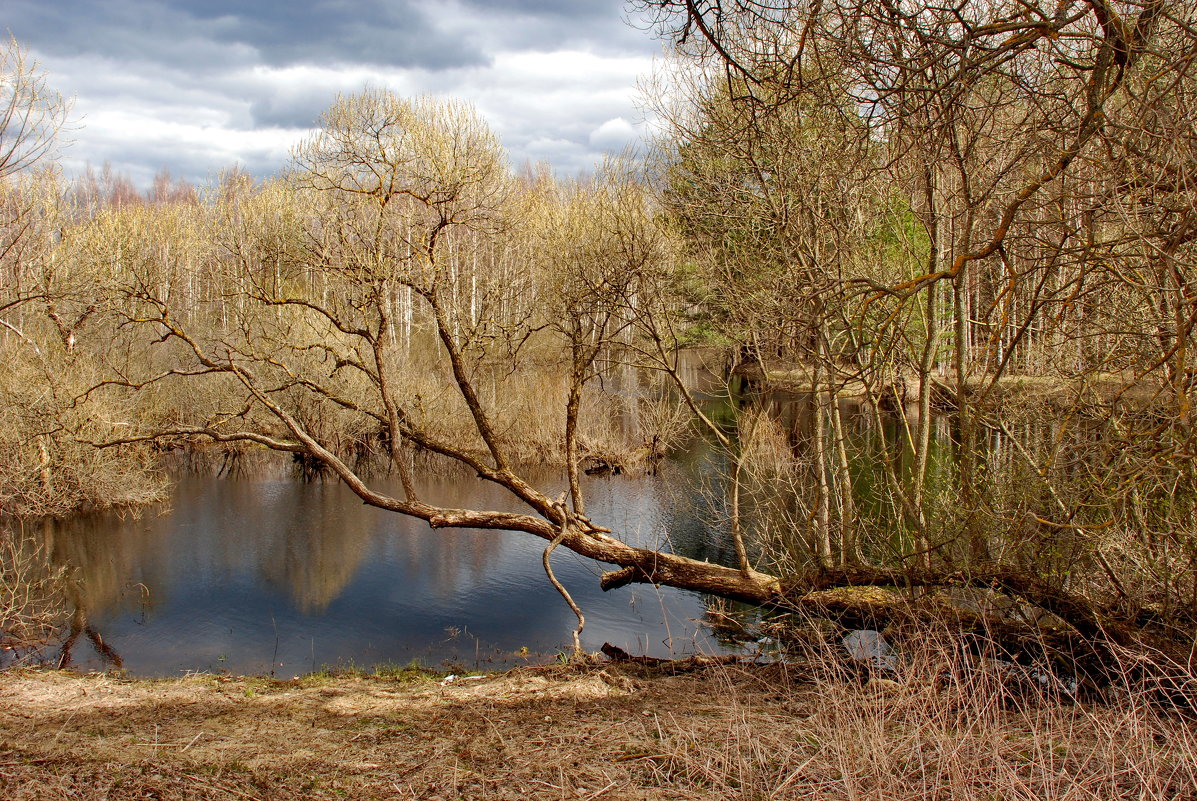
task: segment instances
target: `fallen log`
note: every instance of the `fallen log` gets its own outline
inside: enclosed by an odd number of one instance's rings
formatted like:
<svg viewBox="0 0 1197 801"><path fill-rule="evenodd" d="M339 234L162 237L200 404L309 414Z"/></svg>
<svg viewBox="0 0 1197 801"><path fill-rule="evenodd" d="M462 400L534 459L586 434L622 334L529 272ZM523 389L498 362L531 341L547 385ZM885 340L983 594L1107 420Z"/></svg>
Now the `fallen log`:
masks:
<svg viewBox="0 0 1197 801"><path fill-rule="evenodd" d="M712 666L734 664L742 661L737 655L730 655L710 657L702 656L693 656L677 659L660 658L645 656L632 655L620 647L605 642L599 650L614 663L633 664L660 669L673 673L687 672Z"/></svg>

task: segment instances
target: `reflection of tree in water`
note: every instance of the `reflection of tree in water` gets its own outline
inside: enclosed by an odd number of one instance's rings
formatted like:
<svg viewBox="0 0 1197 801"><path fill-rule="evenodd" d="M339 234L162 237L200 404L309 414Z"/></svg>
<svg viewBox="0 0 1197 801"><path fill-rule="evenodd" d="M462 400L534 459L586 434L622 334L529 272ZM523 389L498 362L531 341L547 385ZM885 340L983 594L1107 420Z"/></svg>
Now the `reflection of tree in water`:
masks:
<svg viewBox="0 0 1197 801"><path fill-rule="evenodd" d="M735 553L731 540L726 535L725 489L723 483L729 468L726 456L721 450L700 439L692 444L687 451L677 454L662 466L661 479L657 484L668 548L681 555L718 564L734 564ZM657 547L658 543L649 543L650 547Z"/></svg>
<svg viewBox="0 0 1197 801"><path fill-rule="evenodd" d="M61 595L62 573L50 563L39 533L27 531L18 523L0 520L0 669L19 664L39 663L44 661L43 652L55 640L65 615L65 608Z"/></svg>
<svg viewBox="0 0 1197 801"><path fill-rule="evenodd" d="M343 592L363 564L375 540L385 541L423 582L434 582L447 593L487 572L497 558L501 539L488 532L458 532L432 538L422 524L411 524L413 536L391 536L397 520L362 504L335 482L298 483L288 477L277 480L240 481L182 480L176 491L169 518L123 518L113 515L95 515L49 524L41 536L49 562L69 572L72 598L64 602L66 610L78 606L92 618L107 617L123 609L140 614L165 600L171 589L170 565L179 560L179 553L169 554L168 549L195 549L184 558L194 569L232 576L251 568L269 584L284 589L305 615L322 611ZM444 489L460 497L467 485L460 481L449 481ZM201 536L179 538L177 530L203 531ZM76 636L86 635L86 625Z"/></svg>
<svg viewBox="0 0 1197 801"><path fill-rule="evenodd" d="M496 567L502 552L513 545L495 532L484 532L465 530L452 530L432 532L418 530L405 525L396 535L388 539L387 546L395 564L404 566L406 575L396 576L398 580L407 579L433 591L437 597L451 598L488 577Z"/></svg>
<svg viewBox="0 0 1197 801"><path fill-rule="evenodd" d="M321 612L340 595L358 571L369 549L378 520L378 511L347 500L346 494L337 484L320 482L296 483L273 485L270 497L262 497L252 484L243 489L260 497L254 500L246 499L237 506L246 517L242 524L248 529L259 532L257 572L272 586L285 588L295 604L305 614Z"/></svg>
<svg viewBox="0 0 1197 801"><path fill-rule="evenodd" d="M90 598L97 597L88 588L79 566L105 562L79 558L78 547L84 539L61 535L64 524L47 519L37 530L15 532L6 528L0 534L4 546L0 554L0 667L22 664L56 664L60 669L71 666L75 644L84 635L93 645L97 654L106 666L121 668L124 661L89 621L86 612ZM104 582L102 574L92 584L93 588L103 591ZM58 656L52 656L55 644L61 644Z"/></svg>
<svg viewBox="0 0 1197 801"><path fill-rule="evenodd" d="M286 588L297 607L306 615L323 611L346 589L377 542L387 548L397 567L396 585L415 583L436 588L439 595L450 597L494 568L504 543L492 532L455 531L431 534L423 523L399 519L364 505L337 482L282 482L271 484L267 493L263 485L241 485L252 496L238 499L235 506L245 514L240 527L259 532L258 571L272 585ZM467 492L476 495L477 487L471 479L442 479L435 490L461 502ZM501 506L505 500L500 496L487 499Z"/></svg>
<svg viewBox="0 0 1197 801"><path fill-rule="evenodd" d="M254 559L256 572L270 585L285 589L298 609L305 614L320 613L339 597L360 569L377 541L384 541L422 581L435 581L445 592L454 592L465 574L479 576L493 565L500 540L492 534L455 531L434 543L423 526L401 521L362 504L335 481L298 482L285 480L276 482L238 483L221 488L231 494L225 498L225 509L236 509L236 526L220 525L217 532L228 541L222 550L231 567ZM389 536L397 525L416 536ZM254 532L252 547L246 547L244 532ZM397 574L397 584L406 577Z"/></svg>
<svg viewBox="0 0 1197 801"><path fill-rule="evenodd" d="M123 660L117 652L106 642L102 636L89 622L85 610L81 607L77 606L72 617L68 635L64 641L57 662L57 668L66 669L72 664L74 648L81 634L86 636L93 646L97 654L103 661L106 667L111 667L119 670L123 668Z"/></svg>
<svg viewBox="0 0 1197 801"><path fill-rule="evenodd" d="M154 558L166 545L152 518L121 518L114 515L97 515L55 522L44 529L44 546L52 564L66 571L68 580L63 585L67 607L85 610L90 615L110 615L123 607L143 612L160 600L167 583L148 573L161 559ZM141 587L137 592L130 592L130 587Z"/></svg>

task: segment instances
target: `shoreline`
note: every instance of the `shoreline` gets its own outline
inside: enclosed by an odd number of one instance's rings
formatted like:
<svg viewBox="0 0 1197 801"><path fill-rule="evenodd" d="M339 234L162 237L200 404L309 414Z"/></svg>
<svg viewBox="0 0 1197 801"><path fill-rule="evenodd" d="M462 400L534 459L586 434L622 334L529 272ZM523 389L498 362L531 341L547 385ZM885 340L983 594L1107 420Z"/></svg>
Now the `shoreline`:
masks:
<svg viewBox="0 0 1197 801"><path fill-rule="evenodd" d="M719 665L671 676L636 664L590 663L516 669L466 680L447 681L419 671L394 676L316 675L289 681L203 674L155 680L25 669L0 674L0 795L12 801L52 798L93 799L392 799L781 799L1070 798L1083 787L1086 798L1190 799L1197 784L1197 728L1192 721L1131 697L1107 706L1047 699L1032 703L976 682L976 671L955 681L939 663L894 682L863 682L819 671L829 666Z"/></svg>

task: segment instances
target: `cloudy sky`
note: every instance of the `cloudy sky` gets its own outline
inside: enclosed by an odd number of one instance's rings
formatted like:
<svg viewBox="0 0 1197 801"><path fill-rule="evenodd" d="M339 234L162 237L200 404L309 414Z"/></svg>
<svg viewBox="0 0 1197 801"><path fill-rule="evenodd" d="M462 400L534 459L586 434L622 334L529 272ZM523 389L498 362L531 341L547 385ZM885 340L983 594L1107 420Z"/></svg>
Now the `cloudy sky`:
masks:
<svg viewBox="0 0 1197 801"><path fill-rule="evenodd" d="M649 73L660 46L626 10L622 0L6 0L4 24L41 64L56 89L75 98L71 144L60 152L67 173L108 162L143 188L160 168L201 184L235 162L262 177L285 165L289 150L337 95L375 86L406 94L430 93L467 99L477 106L506 143L515 167L526 160L550 162L561 175L589 169L606 150L619 150L640 136L637 79Z"/></svg>

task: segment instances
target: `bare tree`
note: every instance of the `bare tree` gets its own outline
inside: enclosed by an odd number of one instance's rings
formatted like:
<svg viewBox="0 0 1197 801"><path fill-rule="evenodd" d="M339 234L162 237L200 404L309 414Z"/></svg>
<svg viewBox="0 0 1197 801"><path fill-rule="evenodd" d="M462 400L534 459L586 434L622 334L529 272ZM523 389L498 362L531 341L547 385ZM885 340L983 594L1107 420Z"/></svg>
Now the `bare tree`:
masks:
<svg viewBox="0 0 1197 801"><path fill-rule="evenodd" d="M177 364L159 373L110 379L105 386L140 389L168 381L230 380L240 387L246 408L231 415L109 439L109 445L184 434L224 442L250 442L314 459L335 474L366 503L425 520L434 528L463 527L524 532L619 568L605 582L653 581L763 602L780 593L777 579L626 544L579 509L533 485L522 473L498 420L503 399L485 392L481 341L484 330L522 341L520 316L471 324L467 305L455 302L469 276L453 238L503 229L510 178L497 142L470 108L426 99L407 101L381 92L341 100L326 116L322 131L296 150L296 181L305 196L303 241L299 250L273 252L277 265L253 258L231 262L244 307L223 331L188 324L160 283L142 280L127 282L126 324L151 328ZM458 442L440 436L421 398L406 393L399 364L402 342L392 342L394 284L411 290L436 345L435 367L446 372L455 395L437 400L441 413L458 404L472 421L472 441ZM504 488L527 507L524 513L445 508L426 502L417 491L404 451L409 445L463 463L481 479ZM398 498L373 487L303 415L303 403L312 399L372 422L382 432L404 489ZM568 259L571 270L587 272L597 283L616 266L624 270L641 257L616 237L617 227L599 224L593 249ZM597 356L591 345L609 338L608 311L569 309L578 315L579 381L584 383ZM347 392L343 374L359 375L368 393ZM623 213L599 194L600 218ZM336 292L324 292L325 282L336 283Z"/></svg>
<svg viewBox="0 0 1197 801"><path fill-rule="evenodd" d="M916 102L923 92L951 95L950 75L925 75L907 87L914 50L896 60L889 48L937 29L933 23L868 7L867 14L794 25L794 17L748 19L737 27L705 26L725 71L707 71L706 114L677 156L699 187L671 187L694 216L682 222L707 272L732 288L717 309L727 332L739 323L750 354L791 347L809 360L816 403L816 493L808 526L814 564L778 576L754 569L740 540L735 567L708 564L660 549L633 547L587 515L578 472L584 392L609 358L653 352L675 377L680 321L696 305L685 300L686 266L677 267L667 219L615 170L568 189L515 180L496 138L468 106L374 92L340 99L325 115L320 131L297 147L287 180L220 198L205 221L216 234L212 248L145 254L144 242L124 252L112 282L124 294L120 335L151 344L151 356L102 382L104 389L160 392L166 386L211 387L218 402L203 411L185 406L134 433L111 431L109 446L178 436L257 445L297 455L333 473L368 504L425 520L433 527L524 532L545 539L544 565L558 546L612 566L602 586L655 582L763 604L822 607L808 591L842 583L972 584L1003 589L1063 616L1089 637L1129 643L1137 626L1116 605L997 560L957 565L953 537L938 537L923 498L930 460L931 397L944 373L943 339L962 341L960 293L973 292L967 267L998 262L1013 239L1007 213L1029 227L1045 212L1030 199L1046 198L1077 157L1050 175L1040 172L1043 147L1019 146L1019 158L993 165L998 134L987 119L960 127L975 140L957 160L968 170L934 163L943 154L934 112ZM919 490L909 491L889 460L888 485L917 539L890 561L863 561L855 518L838 396L849 382L863 383L876 413L906 368L919 383L918 460ZM512 432L513 409L528 408L511 388L542 345L568 373L560 403L539 414L557 424L570 482L563 494L530 480ZM436 454L505 489L524 508L518 512L441 507L421 496L411 473L416 451ZM1095 102L1087 68L1068 80L1051 107L1064 148L1077 137L1076 117ZM339 431L347 426L382 449L401 480L402 493L387 493L347 452ZM805 29L823 39L818 60L802 41ZM961 30L983 29L982 44L998 35L970 17ZM821 75L836 75L830 89L804 92ZM1088 30L1083 40L1109 51L1108 37ZM993 108L1024 108L998 91ZM732 30L763 53L741 52ZM210 271L215 283L193 280L199 270ZM994 63L978 49L982 72ZM861 57L862 42L881 48ZM986 87L961 97L985 99ZM174 239L151 240L159 251ZM954 394L969 398L962 379Z"/></svg>
<svg viewBox="0 0 1197 801"><path fill-rule="evenodd" d="M1185 529L1192 518L1192 308L1194 129L1189 111L1197 48L1192 7L1153 0L989 3L648 0L629 4L649 17L672 46L678 79L668 89L664 118L671 129L662 184L693 256L710 264L708 319L767 375L795 366L817 412L810 428L813 473L800 500L818 526L826 527L827 497L852 497L835 423L835 393L818 389L823 376L858 393L870 410L890 509L872 540L868 565L903 564L921 576L1008 571L1107 608L1167 607L1189 621L1197 564L1160 537L1161 528ZM1014 376L1067 397L1033 412L1006 409L1019 396ZM935 442L937 410L951 409L951 443ZM808 537L810 563L825 561L826 539ZM1024 485L1009 488L992 465L998 458ZM822 174L858 190L857 200L819 181ZM954 454L946 477L934 454L947 444ZM876 581L864 568L853 579Z"/></svg>
<svg viewBox="0 0 1197 801"><path fill-rule="evenodd" d="M70 103L50 87L37 62L30 59L27 51L11 36L0 52L0 164L0 179L29 168L51 152L70 112Z"/></svg>

